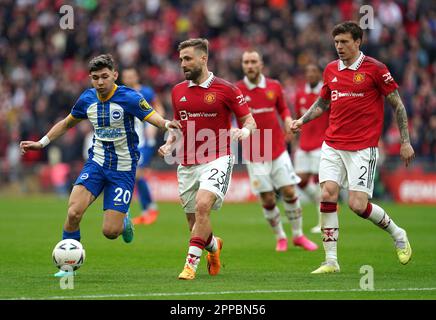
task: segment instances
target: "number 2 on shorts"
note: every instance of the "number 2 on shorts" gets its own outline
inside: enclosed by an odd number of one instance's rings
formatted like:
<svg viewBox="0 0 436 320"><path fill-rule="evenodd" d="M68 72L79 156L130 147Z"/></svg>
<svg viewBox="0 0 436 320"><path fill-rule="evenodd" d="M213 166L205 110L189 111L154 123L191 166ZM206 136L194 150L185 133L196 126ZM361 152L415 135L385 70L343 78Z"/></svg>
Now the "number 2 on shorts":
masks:
<svg viewBox="0 0 436 320"><path fill-rule="evenodd" d="M365 166L361 166L360 169L364 171L361 175L360 177L359 175L359 180L361 180L361 183L364 183L366 179L365 179L364 175L365 176L368 170Z"/></svg>

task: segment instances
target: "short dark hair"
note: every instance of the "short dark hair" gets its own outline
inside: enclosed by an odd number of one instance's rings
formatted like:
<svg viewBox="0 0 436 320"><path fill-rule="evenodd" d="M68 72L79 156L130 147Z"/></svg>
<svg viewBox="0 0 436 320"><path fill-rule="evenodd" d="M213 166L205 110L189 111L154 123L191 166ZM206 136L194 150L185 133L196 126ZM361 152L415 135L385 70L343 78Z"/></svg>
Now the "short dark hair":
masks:
<svg viewBox="0 0 436 320"><path fill-rule="evenodd" d="M358 39L362 40L363 36L363 31L357 23L353 21L346 21L335 26L332 32L332 36L334 37L339 34L347 33L351 34L353 39L356 40Z"/></svg>
<svg viewBox="0 0 436 320"><path fill-rule="evenodd" d="M180 43L178 47L178 51L180 51L186 48L190 47L194 47L194 48L202 51L207 55L208 55L208 51L209 43L207 39L199 38L191 38Z"/></svg>
<svg viewBox="0 0 436 320"><path fill-rule="evenodd" d="M102 54L91 59L88 66L89 68L89 72L97 71L106 68L110 69L112 72L115 68L115 63L113 58L111 54Z"/></svg>

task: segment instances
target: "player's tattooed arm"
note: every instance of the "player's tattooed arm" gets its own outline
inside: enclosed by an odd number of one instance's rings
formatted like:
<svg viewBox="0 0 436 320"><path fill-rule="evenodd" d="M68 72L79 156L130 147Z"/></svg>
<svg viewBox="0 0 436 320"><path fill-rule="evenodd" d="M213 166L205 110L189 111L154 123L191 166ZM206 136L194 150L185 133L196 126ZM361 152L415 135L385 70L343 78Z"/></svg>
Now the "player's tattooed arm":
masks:
<svg viewBox="0 0 436 320"><path fill-rule="evenodd" d="M320 97L317 98L317 99L312 105L309 109L301 118L301 119L303 123L304 124L318 117L329 108L330 102L329 100L326 100Z"/></svg>
<svg viewBox="0 0 436 320"><path fill-rule="evenodd" d="M393 91L393 92L386 96L386 98L393 107L394 111L401 137L401 143L410 143L408 128L408 120L406 111L405 107L397 90Z"/></svg>
<svg viewBox="0 0 436 320"><path fill-rule="evenodd" d="M397 90L395 90L386 97L386 98L392 106L394 110L395 115L400 133L401 139L400 156L403 161L407 167L414 158L415 154L413 148L410 143L410 139L408 129L408 120L406 111L405 107Z"/></svg>
<svg viewBox="0 0 436 320"><path fill-rule="evenodd" d="M295 133L300 131L303 124L304 124L318 117L329 108L330 104L330 100L326 100L320 97L317 98L317 99L303 116L297 120L293 120L290 127L290 130Z"/></svg>

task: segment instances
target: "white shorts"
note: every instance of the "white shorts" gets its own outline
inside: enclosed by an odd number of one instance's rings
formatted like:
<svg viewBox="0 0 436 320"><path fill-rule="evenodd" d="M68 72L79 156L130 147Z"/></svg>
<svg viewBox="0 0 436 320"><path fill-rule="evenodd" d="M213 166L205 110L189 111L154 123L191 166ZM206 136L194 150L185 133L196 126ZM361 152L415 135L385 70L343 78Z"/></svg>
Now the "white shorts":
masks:
<svg viewBox="0 0 436 320"><path fill-rule="evenodd" d="M359 191L367 193L370 199L372 197L374 186L374 180L378 156L378 148L372 147L356 151L337 150L329 146L324 141L322 148L320 164L319 179L320 183L327 181L335 181L340 187L347 188L352 191Z"/></svg>
<svg viewBox="0 0 436 320"><path fill-rule="evenodd" d="M199 189L207 190L215 194L217 198L213 207L214 211L221 208L225 195L227 192L230 185L233 166L234 164L234 155L226 155L208 163L189 166L178 165L177 173L179 188L179 194L182 205L186 213L195 213L196 200L196 196Z"/></svg>
<svg viewBox="0 0 436 320"><path fill-rule="evenodd" d="M285 151L276 159L272 161L262 162L247 162L247 168L253 193L257 195L264 192L269 192L280 189L282 186L294 185L298 184L301 180L296 174L293 167L290 157L287 151Z"/></svg>
<svg viewBox="0 0 436 320"><path fill-rule="evenodd" d="M316 149L309 151L305 151L299 148L295 152L294 158L295 170L297 173L305 173L318 174L319 170L321 152L321 148Z"/></svg>

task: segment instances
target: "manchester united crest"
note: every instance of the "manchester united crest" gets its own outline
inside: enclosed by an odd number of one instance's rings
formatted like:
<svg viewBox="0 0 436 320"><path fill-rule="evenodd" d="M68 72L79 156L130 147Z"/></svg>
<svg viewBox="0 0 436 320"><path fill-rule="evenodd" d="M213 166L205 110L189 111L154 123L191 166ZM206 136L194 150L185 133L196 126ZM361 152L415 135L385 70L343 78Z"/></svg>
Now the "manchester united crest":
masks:
<svg viewBox="0 0 436 320"><path fill-rule="evenodd" d="M211 104L215 102L216 100L216 94L215 92L211 92L209 93L205 93L204 98L204 102L208 104Z"/></svg>
<svg viewBox="0 0 436 320"><path fill-rule="evenodd" d="M357 72L359 73L354 73L353 80L354 83L359 84L365 81L365 75L366 74L362 73Z"/></svg>
<svg viewBox="0 0 436 320"><path fill-rule="evenodd" d="M272 100L274 99L275 95L274 91L269 90L269 91L266 92L267 99Z"/></svg>

